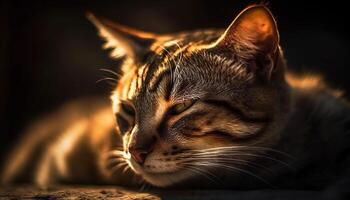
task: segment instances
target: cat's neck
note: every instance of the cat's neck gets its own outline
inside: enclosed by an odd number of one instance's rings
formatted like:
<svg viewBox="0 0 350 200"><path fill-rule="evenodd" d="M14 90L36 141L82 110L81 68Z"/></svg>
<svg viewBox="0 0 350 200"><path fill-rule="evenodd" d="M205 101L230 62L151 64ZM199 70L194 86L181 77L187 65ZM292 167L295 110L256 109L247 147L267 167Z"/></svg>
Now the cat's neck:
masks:
<svg viewBox="0 0 350 200"><path fill-rule="evenodd" d="M311 88L305 89L298 87L292 87L292 108L286 124L280 133L281 137L276 148L280 151L284 152L292 156L290 163L293 169L282 180L290 180L285 182L286 185L291 184L295 181L300 182L300 187L309 187L309 186L321 188L325 182L332 180L338 175L336 173L324 175L321 169L328 168L339 168L341 162L346 162L347 158L349 161L349 149L346 135L350 133L349 129L350 119L350 108L348 102L338 96L338 94L328 88ZM310 186L306 180L310 180ZM343 169L338 169L334 171L340 171ZM299 176L304 174L306 176Z"/></svg>
<svg viewBox="0 0 350 200"><path fill-rule="evenodd" d="M286 127L283 131L282 135L289 137L296 137L300 134L301 137L309 136L305 140L311 139L312 140L317 137L319 142L327 143L331 140L337 137L343 137L342 133L346 132L346 124L349 124L350 120L350 107L348 102L341 97L341 93L339 91L333 90L325 86L309 88L293 87L292 85L291 90L291 112Z"/></svg>

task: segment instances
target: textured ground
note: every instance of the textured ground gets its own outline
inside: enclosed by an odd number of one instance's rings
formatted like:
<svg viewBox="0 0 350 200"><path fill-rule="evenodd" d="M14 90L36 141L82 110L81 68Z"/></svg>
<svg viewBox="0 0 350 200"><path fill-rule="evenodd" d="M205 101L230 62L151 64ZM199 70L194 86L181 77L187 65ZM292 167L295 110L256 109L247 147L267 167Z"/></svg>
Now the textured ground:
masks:
<svg viewBox="0 0 350 200"><path fill-rule="evenodd" d="M265 199L273 200L274 199L342 199L329 194L313 191L294 191L272 190L241 191L218 190L186 191L163 191L141 192L133 191L117 187L87 186L81 187L73 186L57 187L46 191L42 190L39 190L29 186L23 186L25 187L5 188L0 189L0 199L35 199L54 200L58 199L81 200L106 199L111 200L117 199L126 200L140 199L149 200L168 199L173 200L178 199L182 200L199 199L209 199L213 200L228 199L250 200Z"/></svg>
<svg viewBox="0 0 350 200"><path fill-rule="evenodd" d="M0 190L0 199L45 199L49 200L62 199L82 200L99 199L110 199L108 200L117 199L126 200L139 199L156 200L160 199L158 196L147 193L129 191L121 188L113 187L74 187L76 186L68 187L60 187L54 188L47 190L39 190L31 187L25 186L26 187L9 188L5 188Z"/></svg>

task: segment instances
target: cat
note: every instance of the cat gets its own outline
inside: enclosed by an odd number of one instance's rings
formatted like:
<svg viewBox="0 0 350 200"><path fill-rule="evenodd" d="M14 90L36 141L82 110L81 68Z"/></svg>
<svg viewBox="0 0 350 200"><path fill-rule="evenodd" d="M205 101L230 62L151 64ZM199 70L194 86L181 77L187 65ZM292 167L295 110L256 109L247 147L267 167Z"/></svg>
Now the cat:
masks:
<svg viewBox="0 0 350 200"><path fill-rule="evenodd" d="M67 105L33 125L10 154L1 177L4 184L22 181L31 181L44 188L60 183L112 184L134 187L138 187L144 183L163 188L223 188L240 189L267 188L322 189L338 181L348 173L350 145L350 111L348 101L342 97L343 93L328 86L320 76L312 74L297 75L288 71L282 49L279 44L279 34L275 19L268 8L263 5L252 5L243 10L225 30L203 30L164 35L143 32L123 26L89 13L88 18L98 29L100 34L106 41L105 48L112 48L111 57L124 60L119 73L110 71L120 79L111 96L112 103L104 99L81 100Z"/></svg>

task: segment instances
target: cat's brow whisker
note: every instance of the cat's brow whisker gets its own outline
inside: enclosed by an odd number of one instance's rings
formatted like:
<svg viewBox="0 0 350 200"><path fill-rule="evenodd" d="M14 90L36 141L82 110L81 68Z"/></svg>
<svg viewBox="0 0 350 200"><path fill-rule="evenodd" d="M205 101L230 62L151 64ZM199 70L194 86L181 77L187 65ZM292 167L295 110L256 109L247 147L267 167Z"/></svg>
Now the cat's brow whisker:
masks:
<svg viewBox="0 0 350 200"><path fill-rule="evenodd" d="M176 63L175 60L171 58L168 59L168 63L173 62L173 63L175 67L175 69L174 70L170 69L171 82L173 83L175 79L174 78L174 74L172 73L176 72L183 57L182 48L177 41L171 41L171 43L173 43L178 47L180 54L180 56ZM171 57L171 53L164 47L160 45L160 46L169 56L170 57Z"/></svg>
<svg viewBox="0 0 350 200"><path fill-rule="evenodd" d="M178 42L174 41L175 45L177 45L177 46L180 51L180 56L176 65L175 66L176 68L180 66L179 65L183 57L182 51L183 52L182 48L179 44Z"/></svg>
<svg viewBox="0 0 350 200"><path fill-rule="evenodd" d="M171 56L170 52L164 47L164 46L160 45L159 47L163 49L167 54L170 58ZM172 61L176 67L176 64L174 60L168 58L168 62L170 63ZM170 76L171 80L173 80L173 76L171 68L170 70L170 74L171 78Z"/></svg>

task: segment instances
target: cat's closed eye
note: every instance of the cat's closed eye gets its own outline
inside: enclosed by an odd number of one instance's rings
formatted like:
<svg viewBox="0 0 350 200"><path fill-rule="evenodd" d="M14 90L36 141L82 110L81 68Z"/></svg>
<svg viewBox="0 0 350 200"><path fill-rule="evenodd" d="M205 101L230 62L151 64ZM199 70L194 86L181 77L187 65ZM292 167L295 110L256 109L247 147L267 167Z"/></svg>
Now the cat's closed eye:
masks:
<svg viewBox="0 0 350 200"><path fill-rule="evenodd" d="M131 116L135 116L135 110L131 104L126 102L123 102L119 105L121 105L121 110L126 113L126 114Z"/></svg>
<svg viewBox="0 0 350 200"><path fill-rule="evenodd" d="M195 102L192 100L188 100L181 103L177 104L176 105L172 107L172 114L179 114L190 108Z"/></svg>
<svg viewBox="0 0 350 200"><path fill-rule="evenodd" d="M129 103L127 102L121 102L120 105L120 112L118 113L116 113L116 118L120 132L122 133L120 134L124 134L130 129L131 129L134 123L135 114L136 114L134 107Z"/></svg>

